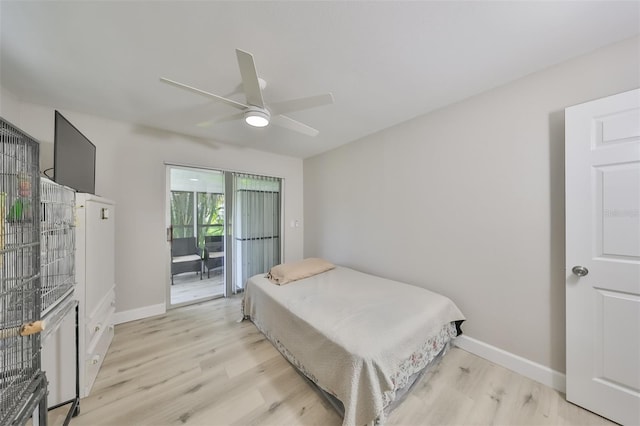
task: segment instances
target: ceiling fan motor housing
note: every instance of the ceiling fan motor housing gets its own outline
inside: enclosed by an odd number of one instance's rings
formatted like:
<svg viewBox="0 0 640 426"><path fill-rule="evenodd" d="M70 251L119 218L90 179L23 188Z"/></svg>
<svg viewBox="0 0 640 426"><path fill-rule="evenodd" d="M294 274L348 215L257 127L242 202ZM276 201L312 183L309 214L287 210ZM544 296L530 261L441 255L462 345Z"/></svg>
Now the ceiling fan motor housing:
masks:
<svg viewBox="0 0 640 426"><path fill-rule="evenodd" d="M246 123L254 127L264 127L268 125L270 120L270 114L267 109L254 106L249 106L246 110L244 114L244 118Z"/></svg>

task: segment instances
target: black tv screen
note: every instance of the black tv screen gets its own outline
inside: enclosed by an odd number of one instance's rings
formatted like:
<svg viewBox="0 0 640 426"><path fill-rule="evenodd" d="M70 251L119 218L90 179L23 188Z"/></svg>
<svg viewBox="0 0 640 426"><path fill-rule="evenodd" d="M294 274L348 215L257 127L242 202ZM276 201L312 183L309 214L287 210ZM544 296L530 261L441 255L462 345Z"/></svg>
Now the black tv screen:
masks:
<svg viewBox="0 0 640 426"><path fill-rule="evenodd" d="M95 171L96 149L95 145L87 138L59 112L55 111L54 161L54 176L53 180L58 183L74 189L79 192L95 194Z"/></svg>

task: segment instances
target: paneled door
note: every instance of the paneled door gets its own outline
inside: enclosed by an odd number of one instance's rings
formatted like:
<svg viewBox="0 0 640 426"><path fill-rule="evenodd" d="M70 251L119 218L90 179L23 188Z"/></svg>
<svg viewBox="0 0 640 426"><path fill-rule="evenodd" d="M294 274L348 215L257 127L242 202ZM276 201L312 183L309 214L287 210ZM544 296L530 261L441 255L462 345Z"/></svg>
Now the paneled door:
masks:
<svg viewBox="0 0 640 426"><path fill-rule="evenodd" d="M640 425L640 89L567 108L565 113L566 135L566 310L567 344L566 360L567 400L619 423L627 425Z"/></svg>

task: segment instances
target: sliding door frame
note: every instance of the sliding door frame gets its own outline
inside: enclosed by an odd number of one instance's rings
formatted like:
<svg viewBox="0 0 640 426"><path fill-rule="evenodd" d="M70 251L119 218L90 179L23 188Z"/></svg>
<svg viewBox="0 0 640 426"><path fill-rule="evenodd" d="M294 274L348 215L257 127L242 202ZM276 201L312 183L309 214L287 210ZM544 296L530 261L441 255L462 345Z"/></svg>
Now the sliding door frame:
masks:
<svg viewBox="0 0 640 426"><path fill-rule="evenodd" d="M233 293L233 274L235 262L234 249L233 226L233 220L235 208L233 201L233 190L234 186L233 181L233 171L224 171L225 209L225 258L224 262L225 276L225 293L224 297L230 297ZM231 202L227 203L228 198Z"/></svg>
<svg viewBox="0 0 640 426"><path fill-rule="evenodd" d="M170 286L171 278L171 244L169 230L171 223L170 211L171 189L171 182L170 171L171 167L189 168L220 172L224 173L225 209L225 264L224 268L225 276L225 294L221 297L229 297L233 295L233 276L236 259L233 254L234 247L233 228L233 214L234 208L232 200L233 194L233 173L270 177L280 179L280 250L280 260L284 261L285 245L285 197L286 179L281 176L253 171L232 169L210 166L206 166L165 161L165 229L166 239L165 275L165 286L166 290L165 301L166 309L178 308L185 305L171 305L171 290Z"/></svg>

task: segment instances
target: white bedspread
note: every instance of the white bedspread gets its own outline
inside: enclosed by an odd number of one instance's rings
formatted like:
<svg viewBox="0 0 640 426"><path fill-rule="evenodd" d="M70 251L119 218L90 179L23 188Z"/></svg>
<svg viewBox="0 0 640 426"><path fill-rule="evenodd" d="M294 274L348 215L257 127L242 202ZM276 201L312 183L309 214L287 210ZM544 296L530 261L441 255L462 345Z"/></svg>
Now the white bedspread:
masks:
<svg viewBox="0 0 640 426"><path fill-rule="evenodd" d="M399 379L416 371L400 371L425 365L429 360L414 359L423 356L425 345L436 345L434 339L440 339L444 326L454 321L464 320L464 316L450 299L421 288L362 273L343 267L337 268L284 286L275 285L259 274L247 280L242 310L283 354L321 388L337 397L344 405L345 411L343 425L363 425L383 416L384 407L394 398Z"/></svg>

